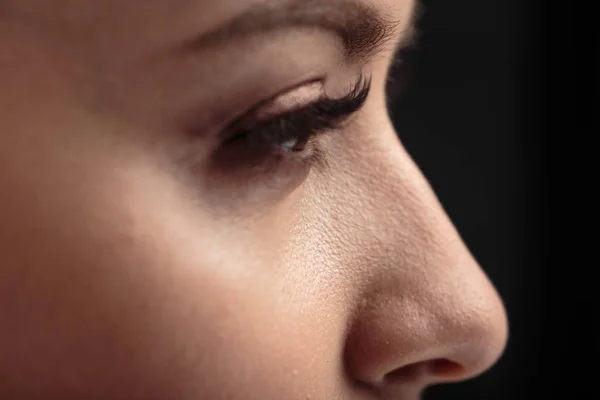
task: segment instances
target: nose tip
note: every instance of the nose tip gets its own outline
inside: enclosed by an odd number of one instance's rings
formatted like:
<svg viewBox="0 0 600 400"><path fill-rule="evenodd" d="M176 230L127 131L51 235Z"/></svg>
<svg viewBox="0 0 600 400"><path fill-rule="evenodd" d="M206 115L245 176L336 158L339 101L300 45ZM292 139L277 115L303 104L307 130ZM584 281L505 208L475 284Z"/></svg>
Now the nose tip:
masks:
<svg viewBox="0 0 600 400"><path fill-rule="evenodd" d="M371 387L377 388L379 392L388 391L395 393L391 398L407 391L421 390L431 384L460 381L475 377L490 368L501 356L508 338L508 325L505 310L498 295L486 278L486 283L478 290L456 287L453 294L432 291L422 294L423 301L410 301L401 295L374 303L360 311L349 331L345 347L346 366L352 378Z"/></svg>

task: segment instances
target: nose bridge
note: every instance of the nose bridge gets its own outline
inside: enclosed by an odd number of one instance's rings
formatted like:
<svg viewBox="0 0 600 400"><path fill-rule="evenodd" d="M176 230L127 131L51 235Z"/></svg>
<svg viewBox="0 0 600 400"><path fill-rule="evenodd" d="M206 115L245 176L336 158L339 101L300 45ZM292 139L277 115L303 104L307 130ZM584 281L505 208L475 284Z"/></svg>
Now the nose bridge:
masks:
<svg viewBox="0 0 600 400"><path fill-rule="evenodd" d="M372 382L380 381L387 376L397 376L406 379L406 374L393 372L406 370L408 366L425 365L432 381L461 380L478 374L494 363L501 353L506 341L506 317L499 296L464 244L427 182L407 153L401 150L386 152L387 156L373 161L379 163L375 170L380 176L367 179L369 197L380 207L372 207L371 216L379 227L371 251L378 256L369 258L377 263L375 273L371 271L361 304L357 309L354 323L349 333L346 354L348 365L361 380Z"/></svg>

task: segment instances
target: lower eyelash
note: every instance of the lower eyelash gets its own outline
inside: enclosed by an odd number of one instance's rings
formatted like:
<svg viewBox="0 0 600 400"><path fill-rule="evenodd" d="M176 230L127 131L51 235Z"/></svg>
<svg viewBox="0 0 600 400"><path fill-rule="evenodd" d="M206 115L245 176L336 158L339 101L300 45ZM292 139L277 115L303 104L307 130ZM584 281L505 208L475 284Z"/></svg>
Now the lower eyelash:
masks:
<svg viewBox="0 0 600 400"><path fill-rule="evenodd" d="M306 161L311 165L309 166L316 168L320 172L327 170L330 166L329 161L330 157L327 151L321 146L315 144L312 149L311 153Z"/></svg>

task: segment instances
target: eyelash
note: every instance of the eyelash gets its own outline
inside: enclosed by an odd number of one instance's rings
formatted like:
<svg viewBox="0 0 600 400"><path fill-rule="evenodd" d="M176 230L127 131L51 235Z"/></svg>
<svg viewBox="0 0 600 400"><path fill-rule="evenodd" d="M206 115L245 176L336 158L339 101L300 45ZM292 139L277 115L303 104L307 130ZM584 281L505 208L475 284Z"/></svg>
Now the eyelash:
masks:
<svg viewBox="0 0 600 400"><path fill-rule="evenodd" d="M323 162L324 153L311 143L318 135L334 131L349 117L361 109L369 95L371 84L371 79L361 75L353 85L348 94L340 98L322 98L304 107L284 113L262 121L252 121L254 109L233 123L227 131L233 132L225 142L225 147L234 147L244 152L243 157L248 158L253 162L259 162L273 154L279 159L290 156L301 155L303 159L307 159L318 163ZM305 153L311 153L307 158Z"/></svg>

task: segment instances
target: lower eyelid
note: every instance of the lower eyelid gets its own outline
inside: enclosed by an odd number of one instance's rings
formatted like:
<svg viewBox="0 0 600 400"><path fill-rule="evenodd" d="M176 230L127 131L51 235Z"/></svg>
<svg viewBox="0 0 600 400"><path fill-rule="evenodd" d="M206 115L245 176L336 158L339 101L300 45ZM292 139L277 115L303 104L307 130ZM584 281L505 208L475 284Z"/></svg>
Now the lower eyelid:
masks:
<svg viewBox="0 0 600 400"><path fill-rule="evenodd" d="M319 137L311 137L306 144L302 151L294 151L288 148L274 144L260 146L256 148L246 142L247 137L241 137L240 139L230 142L224 147L220 149L215 153L214 162L215 167L223 171L228 171L236 175L244 176L249 179L249 175L266 174L278 173L283 174L294 173L295 170L304 168L304 166L310 167L313 160L313 153L317 152L322 146L319 142Z"/></svg>
<svg viewBox="0 0 600 400"><path fill-rule="evenodd" d="M313 159L315 154L312 150L301 154L285 151L281 149L272 151L266 155L241 161L235 156L248 157L234 151L220 155L210 165L209 169L203 172L209 185L214 182L215 190L225 193L230 197L235 197L242 201L246 202L249 197L256 199L274 196L280 198L285 196L303 183L309 175L310 171L318 163Z"/></svg>

